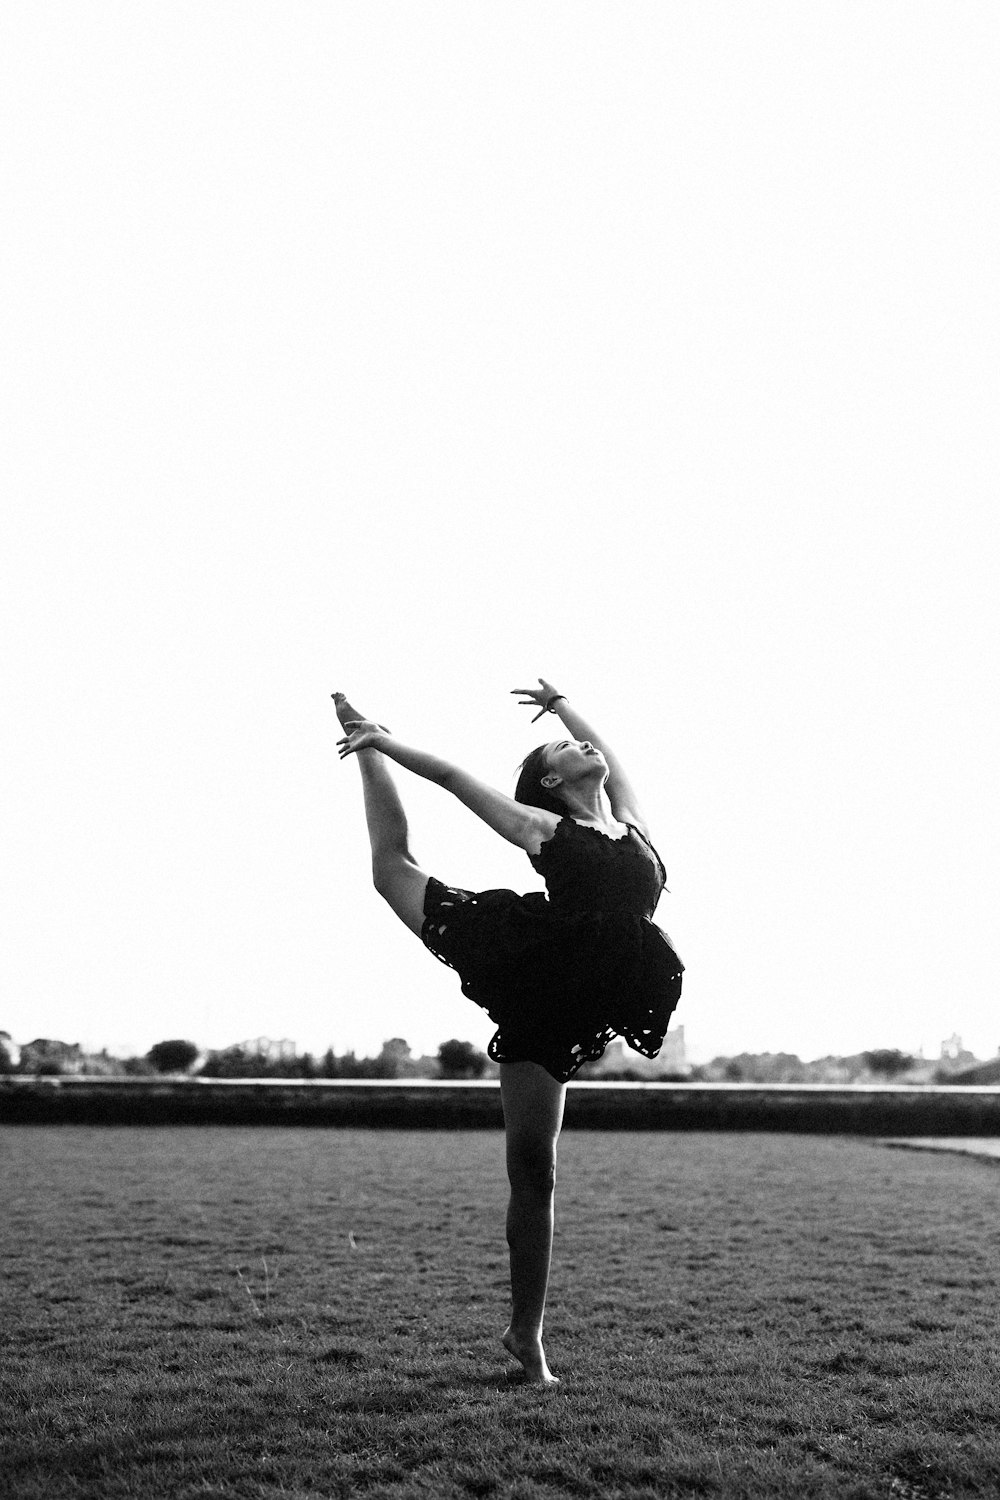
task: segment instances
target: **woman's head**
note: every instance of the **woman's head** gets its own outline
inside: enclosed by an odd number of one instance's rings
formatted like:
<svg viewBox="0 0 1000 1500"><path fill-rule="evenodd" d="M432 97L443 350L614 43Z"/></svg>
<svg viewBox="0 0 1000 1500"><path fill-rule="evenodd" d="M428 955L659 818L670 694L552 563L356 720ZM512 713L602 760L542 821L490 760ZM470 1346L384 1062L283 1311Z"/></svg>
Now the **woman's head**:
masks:
<svg viewBox="0 0 1000 1500"><path fill-rule="evenodd" d="M535 806L562 816L567 813L567 806L558 793L557 788L550 788L542 785L542 778L549 774L545 756L550 746L546 744L537 747L522 761L514 793L515 800L530 806Z"/></svg>
<svg viewBox="0 0 1000 1500"><path fill-rule="evenodd" d="M514 793L516 801L564 816L571 809L563 790L578 780L600 774L602 785L607 776L607 764L603 756L588 742L564 740L548 743L535 748L522 762Z"/></svg>

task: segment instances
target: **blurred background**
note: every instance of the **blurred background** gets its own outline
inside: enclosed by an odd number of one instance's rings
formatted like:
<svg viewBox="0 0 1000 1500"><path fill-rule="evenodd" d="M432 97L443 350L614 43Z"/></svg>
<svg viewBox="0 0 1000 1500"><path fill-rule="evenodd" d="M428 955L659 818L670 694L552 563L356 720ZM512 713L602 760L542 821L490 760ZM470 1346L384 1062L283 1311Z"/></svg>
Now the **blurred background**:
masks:
<svg viewBox="0 0 1000 1500"><path fill-rule="evenodd" d="M366 1053L399 1036L420 1054L455 1036L485 1047L493 1027L372 891L357 766L336 760L335 688L397 732L510 792L519 760L559 726L517 707L511 689L550 678L615 746L631 773L670 878L658 915L688 966L680 1009L689 1054L937 1049L954 1032L981 1058L1000 1046L1000 814L996 779L998 298L998 14L994 6L653 4L174 4L8 5L0 51L2 412L0 1025L21 1043L39 1035L127 1051L179 1036L211 1049L257 1034ZM437 788L400 773L416 857L427 870L465 887L539 888L528 861Z"/></svg>

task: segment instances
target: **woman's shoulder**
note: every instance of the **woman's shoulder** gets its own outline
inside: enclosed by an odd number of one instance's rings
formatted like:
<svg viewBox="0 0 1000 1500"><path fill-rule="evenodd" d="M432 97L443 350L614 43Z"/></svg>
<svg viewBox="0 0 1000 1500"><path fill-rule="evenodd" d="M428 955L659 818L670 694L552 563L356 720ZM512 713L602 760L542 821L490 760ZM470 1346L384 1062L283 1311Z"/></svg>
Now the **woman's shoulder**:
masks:
<svg viewBox="0 0 1000 1500"><path fill-rule="evenodd" d="M539 857L543 848L553 840L561 825L572 820L543 809L532 809L531 832L524 845L527 855L533 860Z"/></svg>

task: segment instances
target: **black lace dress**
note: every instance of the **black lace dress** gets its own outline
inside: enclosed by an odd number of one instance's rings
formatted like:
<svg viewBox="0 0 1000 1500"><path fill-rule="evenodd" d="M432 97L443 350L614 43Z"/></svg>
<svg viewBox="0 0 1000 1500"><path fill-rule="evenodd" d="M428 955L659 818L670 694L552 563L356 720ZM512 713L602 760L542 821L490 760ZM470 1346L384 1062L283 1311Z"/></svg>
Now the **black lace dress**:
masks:
<svg viewBox="0 0 1000 1500"><path fill-rule="evenodd" d="M472 892L428 878L421 938L433 954L460 974L463 993L484 1008L498 1027L487 1051L496 1062L535 1061L561 1082L568 1081L585 1061L599 1058L614 1035L622 1035L629 1046L648 1057L656 1057L680 995L683 966L665 933L650 920L667 878L658 854L636 826L628 824L628 835L617 840L565 816L531 863L544 878L547 891L520 895L507 888Z"/></svg>

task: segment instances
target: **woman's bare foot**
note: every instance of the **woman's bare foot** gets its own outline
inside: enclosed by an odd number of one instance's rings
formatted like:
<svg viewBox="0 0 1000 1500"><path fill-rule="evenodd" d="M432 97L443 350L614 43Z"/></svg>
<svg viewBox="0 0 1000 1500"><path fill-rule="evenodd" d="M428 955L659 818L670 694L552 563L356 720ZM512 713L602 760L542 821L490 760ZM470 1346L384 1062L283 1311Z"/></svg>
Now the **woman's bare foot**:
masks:
<svg viewBox="0 0 1000 1500"><path fill-rule="evenodd" d="M342 726L346 728L347 723L351 721L362 721L366 717L354 708L344 694L340 692L334 692L332 695L337 716Z"/></svg>
<svg viewBox="0 0 1000 1500"><path fill-rule="evenodd" d="M346 729L350 723L361 724L367 724L371 727L375 727L387 733L391 733L387 726L379 724L375 725L374 721L369 721L360 711L356 710L343 693L335 691L332 695L337 715L342 727Z"/></svg>
<svg viewBox="0 0 1000 1500"><path fill-rule="evenodd" d="M519 1338L509 1327L502 1336L502 1343L509 1353L523 1365L526 1381L555 1387L561 1382L549 1371L540 1337L530 1338Z"/></svg>

